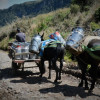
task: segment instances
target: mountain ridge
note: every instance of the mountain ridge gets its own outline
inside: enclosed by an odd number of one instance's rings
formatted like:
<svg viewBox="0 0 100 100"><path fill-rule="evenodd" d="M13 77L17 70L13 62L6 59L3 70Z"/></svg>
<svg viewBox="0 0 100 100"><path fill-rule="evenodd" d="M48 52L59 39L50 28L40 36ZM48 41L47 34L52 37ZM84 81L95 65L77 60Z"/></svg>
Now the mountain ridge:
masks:
<svg viewBox="0 0 100 100"><path fill-rule="evenodd" d="M9 9L0 10L0 26L3 26L7 24L8 23L10 23L18 18L22 18L23 16L27 16L32 17L36 16L40 14L46 13L56 10L60 8L68 7L70 5L70 1L72 0L59 0L61 1L57 0L36 0L38 1L34 1L26 2L22 4L16 4L8 8Z"/></svg>

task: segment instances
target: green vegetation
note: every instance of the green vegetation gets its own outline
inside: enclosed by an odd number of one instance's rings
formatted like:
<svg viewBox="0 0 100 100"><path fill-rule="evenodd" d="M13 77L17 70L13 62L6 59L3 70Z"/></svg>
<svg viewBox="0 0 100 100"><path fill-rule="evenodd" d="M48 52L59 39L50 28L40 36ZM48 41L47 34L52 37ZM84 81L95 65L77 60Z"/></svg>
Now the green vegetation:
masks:
<svg viewBox="0 0 100 100"><path fill-rule="evenodd" d="M98 9L97 9L94 16L95 16L95 18L96 22L100 22L100 8Z"/></svg>
<svg viewBox="0 0 100 100"><path fill-rule="evenodd" d="M72 4L76 4L80 6L82 12L85 11L89 10L90 6L92 6L94 4L95 0L72 0Z"/></svg>
<svg viewBox="0 0 100 100"><path fill-rule="evenodd" d="M80 7L81 6L75 4L71 5L70 9L71 7L71 13L76 14L80 11Z"/></svg>
<svg viewBox="0 0 100 100"><path fill-rule="evenodd" d="M90 23L92 30L100 29L100 25L94 22L92 22Z"/></svg>

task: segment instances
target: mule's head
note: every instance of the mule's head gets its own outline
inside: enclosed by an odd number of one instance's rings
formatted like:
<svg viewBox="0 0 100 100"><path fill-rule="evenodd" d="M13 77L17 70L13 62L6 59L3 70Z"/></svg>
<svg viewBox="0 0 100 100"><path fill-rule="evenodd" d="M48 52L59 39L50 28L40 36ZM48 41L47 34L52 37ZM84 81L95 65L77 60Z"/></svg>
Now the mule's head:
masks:
<svg viewBox="0 0 100 100"><path fill-rule="evenodd" d="M34 35L32 39L31 38L30 48L29 46L29 51L33 53L39 53L39 49L40 45L43 40L44 32L41 36L38 32L38 34Z"/></svg>
<svg viewBox="0 0 100 100"><path fill-rule="evenodd" d="M44 38L44 32L41 36L38 32L38 36L39 34L41 38L41 41L44 41L43 36Z"/></svg>

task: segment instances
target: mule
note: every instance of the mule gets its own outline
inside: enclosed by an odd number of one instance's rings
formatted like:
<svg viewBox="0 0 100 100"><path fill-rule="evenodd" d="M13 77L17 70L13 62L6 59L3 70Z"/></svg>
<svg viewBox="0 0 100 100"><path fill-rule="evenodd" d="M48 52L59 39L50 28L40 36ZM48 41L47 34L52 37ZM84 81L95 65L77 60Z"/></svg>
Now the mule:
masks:
<svg viewBox="0 0 100 100"><path fill-rule="evenodd" d="M90 92L92 92L94 88L96 80L97 80L98 66L100 62L100 49L93 51L88 51L86 50L80 54L76 57L77 60L79 65L82 72L82 76L81 81L79 84L80 88L81 87L83 86L83 82L85 79L85 89L88 89L89 89L89 93ZM96 47L100 47L100 40L94 39L90 41L87 46L89 49L92 48ZM86 77L87 67L89 63L91 66L90 70L89 68L89 73L91 77L92 80L91 81L92 84L91 85L90 90L88 86L87 78Z"/></svg>
<svg viewBox="0 0 100 100"><path fill-rule="evenodd" d="M30 43L29 50L31 53L35 53L38 54L39 52L39 48L41 43L44 39L43 40L44 32L41 36L38 32L38 34L35 34L32 38Z"/></svg>
<svg viewBox="0 0 100 100"><path fill-rule="evenodd" d="M64 53L65 52L64 47L61 42L57 43L53 43L56 41L53 41L52 44L57 46L53 47L51 47L50 48L51 44L47 44L50 45L45 48L44 49L43 56L41 58L41 62L40 71L41 75L39 76L43 77L42 76L45 72L45 70L44 61L48 60L49 62L49 74L48 78L51 79L51 70L53 67L56 73L56 77L54 81L56 84L57 80L61 80L61 73L63 65ZM60 64L60 70L58 67L56 63L59 58Z"/></svg>
<svg viewBox="0 0 100 100"><path fill-rule="evenodd" d="M76 59L80 68L82 73L81 82L79 83L79 87L83 87L84 80L85 82L85 89L90 90L87 92L92 92L94 88L97 77L98 66L100 62L100 39L92 39L90 42L89 40L89 42L84 50L78 55L76 55L70 51L70 52ZM92 79L90 88L88 87L87 76L86 78L87 68L88 64L92 65L91 66L89 70L89 75L91 76L91 80ZM67 48L69 50L68 46L66 46L66 50ZM95 36L93 37L95 38Z"/></svg>
<svg viewBox="0 0 100 100"><path fill-rule="evenodd" d="M43 41L43 34L41 37L38 33L33 39L32 46L35 46L33 47L32 47L32 51L37 53L38 49L40 53L42 51L43 55L42 53L40 60L41 58L41 61L39 65L40 75L41 78L45 72L45 66L44 61L48 60L49 62L49 77L48 77L50 80L51 76L51 71L52 67L55 69L56 73L56 78L54 82L57 82L58 79L61 79L61 72L63 64L64 52L64 47L61 42L55 42L55 40L51 40L49 44L48 42L48 45L46 48L45 47L43 51L42 49L44 48L41 49L41 46L43 43L42 39ZM56 63L56 62L58 59L59 57L60 61L60 70L58 67ZM48 46L49 46L51 45L51 44L56 46L54 47L49 47ZM41 42L36 41L39 40L40 41L41 39ZM38 36L38 40L37 38Z"/></svg>

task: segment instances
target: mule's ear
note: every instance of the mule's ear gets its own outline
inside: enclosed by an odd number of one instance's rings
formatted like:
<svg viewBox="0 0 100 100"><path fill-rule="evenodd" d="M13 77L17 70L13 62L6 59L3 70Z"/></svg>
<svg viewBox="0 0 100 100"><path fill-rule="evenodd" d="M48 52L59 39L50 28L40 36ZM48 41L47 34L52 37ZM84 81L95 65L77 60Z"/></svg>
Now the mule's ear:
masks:
<svg viewBox="0 0 100 100"><path fill-rule="evenodd" d="M45 36L44 35L44 31L42 35L41 37Z"/></svg>

